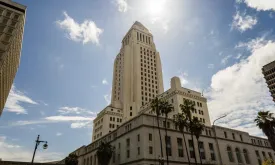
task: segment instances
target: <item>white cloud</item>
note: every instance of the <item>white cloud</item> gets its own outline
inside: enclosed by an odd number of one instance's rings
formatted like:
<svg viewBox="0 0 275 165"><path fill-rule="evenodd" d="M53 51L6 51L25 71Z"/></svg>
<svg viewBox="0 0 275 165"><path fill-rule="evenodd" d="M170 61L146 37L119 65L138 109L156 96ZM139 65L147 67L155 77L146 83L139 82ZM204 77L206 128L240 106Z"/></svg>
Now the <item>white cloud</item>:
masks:
<svg viewBox="0 0 275 165"><path fill-rule="evenodd" d="M92 122L90 121L88 122L76 122L71 124L71 128L76 128L74 129L78 128L81 128L92 127Z"/></svg>
<svg viewBox="0 0 275 165"><path fill-rule="evenodd" d="M67 107L60 107L58 110L59 113L63 115L66 114L90 114L95 115L98 113L90 111L86 109L78 107L69 107L65 106Z"/></svg>
<svg viewBox="0 0 275 165"><path fill-rule="evenodd" d="M227 113L231 113L219 123L223 126L230 127L236 129L248 131L249 130L251 134L255 135L262 134L256 127L254 120L259 110L269 110L274 112L275 110L271 96L266 84L261 70L262 66L274 60L275 60L275 41L267 41L262 38L258 38L247 43L243 43L242 46L246 46L247 50L251 51L251 55L237 63L222 70L221 70L212 76L211 85L210 89L207 92L209 110L211 119L215 119L222 114Z"/></svg>
<svg viewBox="0 0 275 165"><path fill-rule="evenodd" d="M208 68L211 69L215 68L214 67L214 64L208 64Z"/></svg>
<svg viewBox="0 0 275 165"><path fill-rule="evenodd" d="M64 135L60 132L57 132L56 135L57 136L59 136Z"/></svg>
<svg viewBox="0 0 275 165"><path fill-rule="evenodd" d="M15 84L14 86L13 84L11 89L5 105L5 110L10 112L14 112L18 114L27 114L27 110L22 106L21 107L20 103L35 104L39 104L37 103L27 96L22 92L16 89Z"/></svg>
<svg viewBox="0 0 275 165"><path fill-rule="evenodd" d="M221 63L225 65L225 63L226 65L228 61L232 56L233 55L228 55L224 57L221 61Z"/></svg>
<svg viewBox="0 0 275 165"><path fill-rule="evenodd" d="M110 104L111 100L111 94L107 94L103 96L105 97L104 98L108 105Z"/></svg>
<svg viewBox="0 0 275 165"><path fill-rule="evenodd" d="M188 84L188 79L187 81L188 73L186 72L180 72L180 75L177 77L179 77L181 82L181 86L186 86L184 85Z"/></svg>
<svg viewBox="0 0 275 165"><path fill-rule="evenodd" d="M66 31L69 39L70 39L77 42L81 42L84 44L91 42L97 45L99 45L99 36L103 33L103 29L98 28L94 21L88 20L86 20L82 23L80 24L77 22L72 18L65 12L64 13L65 19L56 21L56 22L58 26ZM64 66L59 66L62 68L65 66L63 65Z"/></svg>
<svg viewBox="0 0 275 165"><path fill-rule="evenodd" d="M102 82L102 84L107 85L108 85L108 81L105 79L103 79Z"/></svg>
<svg viewBox="0 0 275 165"><path fill-rule="evenodd" d="M236 59L240 59L242 56L242 54L240 53L234 58Z"/></svg>
<svg viewBox="0 0 275 165"><path fill-rule="evenodd" d="M256 26L257 22L257 18L249 15L246 15L245 11L244 13L240 13L238 10L235 15L233 17L233 21L231 27L232 29L236 29L240 31L240 32L244 32L249 29L252 29L255 24Z"/></svg>
<svg viewBox="0 0 275 165"><path fill-rule="evenodd" d="M33 149L28 149L23 146L18 145L13 142L8 142L8 138L6 136L0 135L0 147L1 159L5 161L23 161L28 162L32 156L33 152ZM60 160L65 157L65 155L61 153L54 152L50 152L47 150L43 150L45 151L41 152L35 156L35 161L38 162L46 162L51 161Z"/></svg>
<svg viewBox="0 0 275 165"><path fill-rule="evenodd" d="M61 116L53 116L45 117L45 120L52 121L56 121L60 122L65 121L85 121L94 120L95 117L90 117L74 116L63 116L59 115Z"/></svg>
<svg viewBox="0 0 275 165"><path fill-rule="evenodd" d="M271 10L275 11L275 1L273 0L239 0L236 2L240 3L242 2L246 3L246 5L252 8L254 8L259 11L261 10L265 11L267 10Z"/></svg>
<svg viewBox="0 0 275 165"><path fill-rule="evenodd" d="M127 12L127 11L129 7L127 1L128 0L116 0L116 4L117 6L119 11L122 12Z"/></svg>

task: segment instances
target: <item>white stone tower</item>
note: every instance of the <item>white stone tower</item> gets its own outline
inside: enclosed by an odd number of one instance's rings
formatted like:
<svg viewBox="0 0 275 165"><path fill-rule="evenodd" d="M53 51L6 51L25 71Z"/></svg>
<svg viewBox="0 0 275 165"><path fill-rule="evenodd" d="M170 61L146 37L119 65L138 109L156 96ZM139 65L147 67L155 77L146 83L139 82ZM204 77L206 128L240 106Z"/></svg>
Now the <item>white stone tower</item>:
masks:
<svg viewBox="0 0 275 165"><path fill-rule="evenodd" d="M111 106L118 108L123 110L123 121L126 121L135 116L142 105L154 98L157 95L163 93L163 83L161 62L160 58L159 53L156 49L155 45L153 41L153 37L149 30L140 23L136 21L132 26L125 36L122 41L122 46L119 53L116 58L114 62L113 76L112 93L112 97Z"/></svg>

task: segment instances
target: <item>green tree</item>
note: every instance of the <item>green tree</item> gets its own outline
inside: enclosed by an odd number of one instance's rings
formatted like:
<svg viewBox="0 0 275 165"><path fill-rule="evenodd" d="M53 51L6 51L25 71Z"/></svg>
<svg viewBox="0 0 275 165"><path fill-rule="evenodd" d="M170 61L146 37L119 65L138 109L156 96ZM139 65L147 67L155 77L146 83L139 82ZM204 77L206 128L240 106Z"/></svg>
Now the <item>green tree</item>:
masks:
<svg viewBox="0 0 275 165"><path fill-rule="evenodd" d="M270 143L273 150L275 151L275 118L273 117L273 113L271 113L268 111L260 111L257 116L255 120L256 124L263 132L268 138L268 140Z"/></svg>
<svg viewBox="0 0 275 165"><path fill-rule="evenodd" d="M159 116L161 115L161 111L160 106L161 102L160 104L161 101L156 97L151 103L151 105L152 111L156 113L157 121L157 125L159 133L160 142L161 156L163 159L163 150L162 143L162 139L159 123Z"/></svg>
<svg viewBox="0 0 275 165"><path fill-rule="evenodd" d="M173 106L166 101L161 101L160 104L161 113L165 115L165 137L166 153L167 161L167 165L169 165L168 153L167 140L168 140L167 133L167 121L168 115L171 111L172 113Z"/></svg>
<svg viewBox="0 0 275 165"><path fill-rule="evenodd" d="M113 148L110 144L110 143L101 142L101 143L96 153L98 159L99 165L108 165L112 156L113 152Z"/></svg>
<svg viewBox="0 0 275 165"><path fill-rule="evenodd" d="M183 116L184 114L186 118L187 127L191 134L192 142L192 143L195 150L194 143L193 132L190 131L190 124L192 120L192 112L194 112L195 107L194 109L195 104L194 102L186 99L184 99L184 103L180 105L182 112ZM197 164L196 154L195 157L195 163Z"/></svg>
<svg viewBox="0 0 275 165"><path fill-rule="evenodd" d="M199 142L199 138L201 134L204 129L204 124L199 121L197 117L194 117L191 121L189 125L190 132L195 135L195 136L197 140L197 145L200 158L200 161L201 165L202 165L202 160L201 153L199 149L200 149Z"/></svg>
<svg viewBox="0 0 275 165"><path fill-rule="evenodd" d="M68 154L70 155L66 157L65 160L65 165L78 165L78 158L76 154Z"/></svg>
<svg viewBox="0 0 275 165"><path fill-rule="evenodd" d="M174 120L174 124L175 122L176 127L178 127L182 134L184 142L187 155L188 160L188 164L190 165L190 161L189 154L187 147L186 141L185 137L184 128L187 128L187 123L186 119L187 119L184 115L179 113L180 114L176 114Z"/></svg>

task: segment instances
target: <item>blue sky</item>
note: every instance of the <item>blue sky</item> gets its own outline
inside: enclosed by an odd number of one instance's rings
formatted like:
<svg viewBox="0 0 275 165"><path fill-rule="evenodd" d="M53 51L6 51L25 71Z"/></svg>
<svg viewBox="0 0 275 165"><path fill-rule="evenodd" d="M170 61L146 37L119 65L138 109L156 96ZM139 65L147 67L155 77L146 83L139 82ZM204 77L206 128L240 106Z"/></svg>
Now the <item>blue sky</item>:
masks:
<svg viewBox="0 0 275 165"><path fill-rule="evenodd" d="M204 0L176 0L172 1L164 0L103 0L57 1L53 0L39 1L15 0L27 6L27 13L22 53L20 66L3 113L0 120L0 157L4 160L13 160L30 161L36 136L40 133L41 139L49 141L49 147L46 151L39 148L36 157L36 161L48 161L64 158L68 153L81 146L90 143L92 138L92 121L96 114L109 103L111 90L113 61L121 46L121 40L131 26L136 20L141 22L152 32L156 46L161 56L165 89L169 88L170 77L179 76L184 87L202 91L208 99L208 108L212 120L225 113L229 115L217 124L223 126L246 131L254 135L262 136L261 131L255 127L253 120L258 110L267 110L274 111L274 106L261 72L261 66L275 59L275 40L274 36L275 18L275 2L268 0L257 1L253 0Z"/></svg>

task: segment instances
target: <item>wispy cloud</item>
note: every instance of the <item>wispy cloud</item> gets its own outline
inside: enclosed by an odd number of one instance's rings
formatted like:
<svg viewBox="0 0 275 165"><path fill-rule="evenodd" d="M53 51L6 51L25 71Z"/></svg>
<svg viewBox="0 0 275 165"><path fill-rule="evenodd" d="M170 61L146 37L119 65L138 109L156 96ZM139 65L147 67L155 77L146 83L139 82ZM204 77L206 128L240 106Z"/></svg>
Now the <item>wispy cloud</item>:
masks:
<svg viewBox="0 0 275 165"><path fill-rule="evenodd" d="M60 114L59 115L53 116L47 116L38 120L26 120L13 122L8 126L16 126L35 125L44 124L63 123L71 123L71 128L82 128L87 127L92 125L92 122L95 118L97 114L97 112L93 112L89 110L83 108L77 107L61 107L56 111Z"/></svg>
<svg viewBox="0 0 275 165"><path fill-rule="evenodd" d="M228 55L226 56L221 60L221 64L225 64L223 65L227 64L228 60L232 57L232 55Z"/></svg>
<svg viewBox="0 0 275 165"><path fill-rule="evenodd" d="M115 2L118 8L118 11L123 12L127 12L129 7L127 1L128 0L116 0Z"/></svg>
<svg viewBox="0 0 275 165"><path fill-rule="evenodd" d="M83 108L77 107L70 107L64 106L66 107L60 107L58 110L59 113L63 115L66 114L80 114L84 115L89 114L96 115L97 113L98 112L93 112L89 110Z"/></svg>
<svg viewBox="0 0 275 165"><path fill-rule="evenodd" d="M30 161L31 156L32 158L33 150L31 149L29 149L14 143L15 142L10 142L6 136L0 135L0 147L1 159L5 161L26 161L24 162ZM52 161L61 160L65 155L61 153L55 152L44 151L35 156L35 160L39 162L47 162Z"/></svg>
<svg viewBox="0 0 275 165"><path fill-rule="evenodd" d="M104 78L102 81L102 84L107 85L108 85L108 81Z"/></svg>
<svg viewBox="0 0 275 165"><path fill-rule="evenodd" d="M214 67L214 64L208 64L208 68L211 69L215 68Z"/></svg>
<svg viewBox="0 0 275 165"><path fill-rule="evenodd" d="M67 37L72 40L77 42L81 42L84 44L91 42L97 45L99 45L99 38L102 33L103 33L103 29L98 28L94 21L88 20L86 20L82 23L80 24L77 22L72 18L65 12L64 13L65 19L56 21L57 25L62 29L64 29L67 33Z"/></svg>
<svg viewBox="0 0 275 165"><path fill-rule="evenodd" d="M188 73L186 72L180 72L179 76L177 77L179 77L181 82L181 86L186 86L184 85L188 84L188 79L187 81Z"/></svg>
<svg viewBox="0 0 275 165"><path fill-rule="evenodd" d="M241 45L245 46L247 50L251 51L251 55L237 63L222 70L221 70L212 76L210 89L205 93L208 98L208 103L210 115L212 120L224 113L230 113L230 115L222 120L223 126L225 126L241 130L247 128L247 130L255 130L250 134L257 135L261 132L256 130L256 126L253 120L256 116L259 110L269 110L274 112L275 110L272 99L266 84L261 70L262 66L274 60L275 60L275 41L267 41L262 38L257 38ZM243 116L247 116L244 119ZM237 119L242 119L241 121Z"/></svg>
<svg viewBox="0 0 275 165"><path fill-rule="evenodd" d="M60 136L64 134L60 132L58 132L57 131L56 136Z"/></svg>
<svg viewBox="0 0 275 165"><path fill-rule="evenodd" d="M254 8L259 11L261 10L265 11L267 10L271 10L275 11L275 1L271 0L237 0L238 4L239 3L243 2L247 4L246 5L252 8Z"/></svg>
<svg viewBox="0 0 275 165"><path fill-rule="evenodd" d="M27 110L22 106L21 107L20 103L34 104L38 104L38 103L32 100L32 99L22 92L16 89L15 84L14 86L13 84L11 89L5 105L5 110L10 112L14 112L18 114L27 114Z"/></svg>
<svg viewBox="0 0 275 165"><path fill-rule="evenodd" d="M245 11L244 13L240 13L238 10L235 15L233 17L233 21L231 27L231 29L236 29L240 31L240 32L244 32L249 29L252 29L257 23L257 18L249 15L246 15Z"/></svg>

